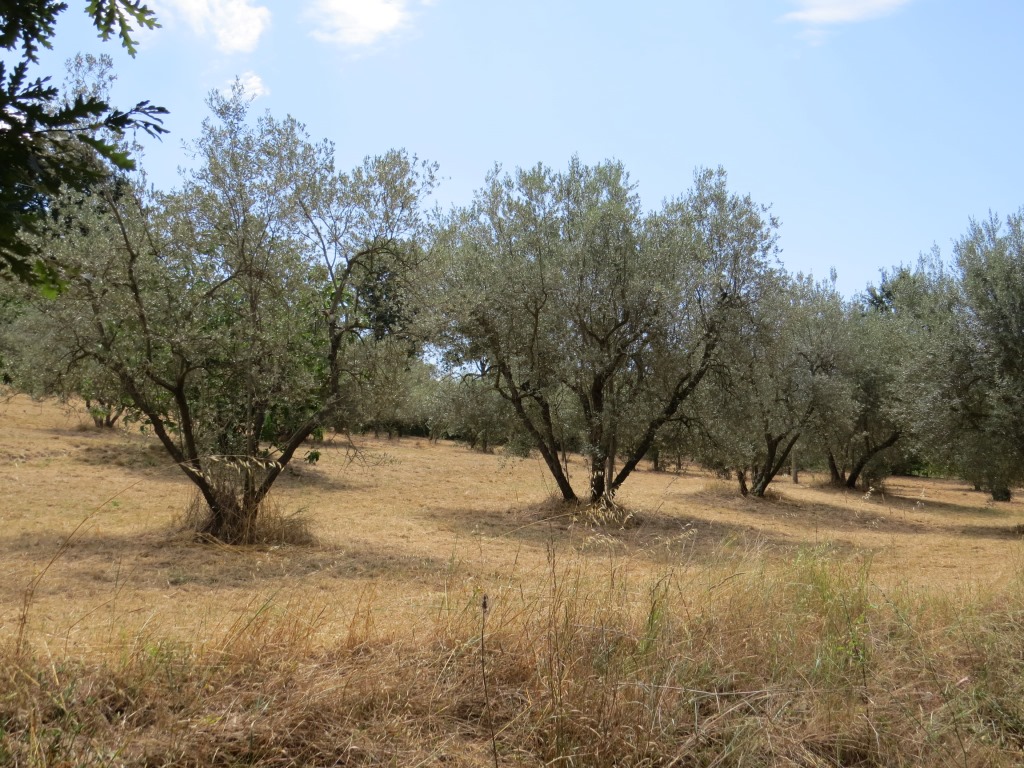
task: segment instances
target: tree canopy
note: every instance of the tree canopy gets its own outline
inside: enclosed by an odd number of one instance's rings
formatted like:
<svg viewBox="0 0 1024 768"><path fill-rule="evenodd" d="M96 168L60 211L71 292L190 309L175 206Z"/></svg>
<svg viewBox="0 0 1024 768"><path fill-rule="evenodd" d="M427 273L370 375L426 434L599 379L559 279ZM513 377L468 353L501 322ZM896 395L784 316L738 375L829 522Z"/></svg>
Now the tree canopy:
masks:
<svg viewBox="0 0 1024 768"><path fill-rule="evenodd" d="M692 191L645 215L624 167L615 161L588 167L575 158L564 172L539 166L509 175L494 171L472 206L454 212L442 239L445 261L436 295L444 321L446 347L451 360L460 365L479 362L481 374L512 407L542 456L565 500L577 500L563 455L570 446L580 446L590 460L589 501L608 501L649 451L660 428L683 415L681 409L716 360L716 350L743 307L759 295L775 246L775 222L762 206L728 192L724 170L697 172Z"/></svg>

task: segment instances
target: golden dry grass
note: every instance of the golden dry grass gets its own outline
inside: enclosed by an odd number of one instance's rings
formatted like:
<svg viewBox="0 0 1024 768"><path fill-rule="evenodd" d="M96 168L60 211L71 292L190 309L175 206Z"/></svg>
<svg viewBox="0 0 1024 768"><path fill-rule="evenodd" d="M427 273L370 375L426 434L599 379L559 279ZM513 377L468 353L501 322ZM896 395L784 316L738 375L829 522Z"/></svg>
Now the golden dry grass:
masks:
<svg viewBox="0 0 1024 768"><path fill-rule="evenodd" d="M906 764L1011 765L1019 755L1014 728L1019 680L993 682L1016 672L1020 652L1022 503L996 503L956 482L895 479L868 495L779 480L774 501L740 499L731 485L695 470L680 476L640 470L626 483L620 499L641 521L623 530L589 528L552 500L553 487L540 460L477 454L455 444L358 438L358 457L342 438L327 441L318 466L296 466L275 489L274 504L282 514L304 514L318 538L316 546L231 548L197 542L175 528L192 494L188 482L145 434L94 430L80 412L17 396L0 405L0 641L8 648L23 630L28 654L10 651L2 667L10 693L0 703L0 754L23 764L491 765L490 722L496 722L501 764L636 765L865 765ZM483 697L479 662L480 598L489 595L491 707ZM25 591L42 572L27 608Z"/></svg>

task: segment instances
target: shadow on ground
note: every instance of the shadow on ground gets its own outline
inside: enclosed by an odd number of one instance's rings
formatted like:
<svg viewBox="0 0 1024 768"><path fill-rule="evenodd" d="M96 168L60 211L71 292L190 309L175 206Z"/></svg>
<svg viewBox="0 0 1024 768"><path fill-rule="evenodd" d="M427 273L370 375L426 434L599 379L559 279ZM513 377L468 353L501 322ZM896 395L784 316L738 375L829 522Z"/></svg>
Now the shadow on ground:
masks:
<svg viewBox="0 0 1024 768"><path fill-rule="evenodd" d="M544 549L553 544L568 544L581 553L603 554L612 551L663 563L719 561L733 554L769 551L783 553L807 548L808 542L739 522L727 523L694 515L684 517L648 511L637 514L623 524L595 524L587 520L582 510L569 508L558 502L550 501L507 510L503 513L473 508L422 509L417 515L435 527L461 537L483 536ZM845 542L832 541L833 549L853 551L853 547Z"/></svg>
<svg viewBox="0 0 1024 768"><path fill-rule="evenodd" d="M448 566L448 560L358 541L339 546L236 547L196 541L191 535L165 531L132 536L85 532L60 551L64 540L57 536L23 535L4 542L9 558L21 561L17 572L24 578L6 579L0 584L0 597L5 603L19 599L34 576L48 568L54 578L41 578L38 594L49 594L50 585L73 583L82 588L113 589L122 584L161 589L192 585L210 589L249 587L273 588L276 583L313 577L332 579L381 579L409 581L437 581Z"/></svg>

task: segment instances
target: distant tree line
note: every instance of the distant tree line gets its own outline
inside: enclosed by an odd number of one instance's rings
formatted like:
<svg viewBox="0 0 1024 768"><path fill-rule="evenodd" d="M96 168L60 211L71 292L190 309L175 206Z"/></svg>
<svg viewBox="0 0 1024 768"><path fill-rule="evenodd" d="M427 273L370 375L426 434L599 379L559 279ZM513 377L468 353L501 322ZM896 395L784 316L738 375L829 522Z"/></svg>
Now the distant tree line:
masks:
<svg viewBox="0 0 1024 768"><path fill-rule="evenodd" d="M30 280L0 281L0 362L5 382L20 392L82 399L99 427L132 420L151 430L201 494L210 512L204 532L228 543L249 541L266 494L289 461L319 456L306 442L328 429L459 439L478 450L540 456L565 501L616 509L615 494L643 461L659 470L694 462L732 478L740 493L762 497L779 474L805 467L826 472L835 486L870 487L891 473L912 471L958 476L1004 500L1024 477L1024 213L972 223L946 263L938 251L887 272L861 295L847 300L827 281L786 273L777 259L777 222L767 207L729 190L723 169L699 169L687 191L653 211L643 211L632 180L618 161L491 172L471 203L442 214L425 214L437 169L399 150L368 159L349 172L335 169L333 145L311 141L296 120L250 115L249 99L238 89L209 97L211 114L192 149L196 164L174 191L158 191L96 149L87 183L57 190L31 228L17 235L45 264L59 295L49 298ZM102 62L79 60L73 83L110 83ZM99 147L117 145L117 133L94 125ZM574 478L569 455L584 456L587 475Z"/></svg>

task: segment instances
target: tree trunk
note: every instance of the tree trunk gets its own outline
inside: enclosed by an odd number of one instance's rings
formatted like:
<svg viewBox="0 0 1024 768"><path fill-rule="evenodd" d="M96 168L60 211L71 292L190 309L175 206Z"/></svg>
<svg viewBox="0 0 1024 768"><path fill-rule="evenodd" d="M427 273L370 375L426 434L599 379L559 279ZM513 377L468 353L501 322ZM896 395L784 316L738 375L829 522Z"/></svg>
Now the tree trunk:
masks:
<svg viewBox="0 0 1024 768"><path fill-rule="evenodd" d="M827 451L827 459L830 472L830 484L837 487L841 486L845 484L845 476L838 466L831 450Z"/></svg>
<svg viewBox="0 0 1024 768"><path fill-rule="evenodd" d="M257 522L260 505L251 500L220 497L212 505L207 499L210 515L207 524L199 531L227 544L244 544L253 543L257 530Z"/></svg>
<svg viewBox="0 0 1024 768"><path fill-rule="evenodd" d="M761 468L757 469L754 478L754 484L750 492L757 497L763 498L769 485L784 465L801 433L797 432L784 447L780 455L777 448L785 435L780 435L774 439L766 435L766 440L768 448L766 459Z"/></svg>
<svg viewBox="0 0 1024 768"><path fill-rule="evenodd" d="M991 494L994 501L1003 501L1007 502L1011 500L1012 496L1012 492L1008 487L1002 486L992 487Z"/></svg>
<svg viewBox="0 0 1024 768"><path fill-rule="evenodd" d="M518 387L510 370L503 366L500 370L499 386L496 388L500 395L511 403L520 421L534 440L535 445L541 454L559 489L565 502L579 502L559 459L558 445L551 426L550 407L542 397L535 398L541 411L541 426L545 428L543 432L530 416L523 401L524 396ZM505 381L508 390L500 388L501 379Z"/></svg>
<svg viewBox="0 0 1024 768"><path fill-rule="evenodd" d="M113 428L124 413L126 409L122 406L113 407L112 406L104 422L104 426L107 428Z"/></svg>
<svg viewBox="0 0 1024 768"><path fill-rule="evenodd" d="M900 432L896 431L891 434L887 439L875 446L867 449L864 454L859 457L846 480L846 486L851 489L856 488L857 482L862 471L870 460L879 453L895 444L900 439Z"/></svg>
<svg viewBox="0 0 1024 768"><path fill-rule="evenodd" d="M110 429L114 427L121 416L124 413L125 407L109 403L103 400L93 401L87 398L85 401L86 408L96 427Z"/></svg>
<svg viewBox="0 0 1024 768"><path fill-rule="evenodd" d="M594 455L591 459L590 498L590 503L594 504L598 502L604 497L606 490L606 472L607 464L603 457L599 455Z"/></svg>
<svg viewBox="0 0 1024 768"><path fill-rule="evenodd" d="M612 492L616 491L635 468L653 445L658 432L669 419L673 418L684 401L692 394L703 379L710 367L711 357L716 345L714 341L708 340L702 354L702 358L699 368L678 381L672 396L658 416L649 423L643 435L631 455L628 456L611 483ZM677 464L677 469L681 468L681 457Z"/></svg>
<svg viewBox="0 0 1024 768"><path fill-rule="evenodd" d="M617 442L615 433L613 432L611 437L606 459L607 467L605 475L608 478L615 478L615 463L617 452ZM613 492L615 488L609 488L609 492Z"/></svg>
<svg viewBox="0 0 1024 768"><path fill-rule="evenodd" d="M741 495L745 497L748 495L749 491L746 480L746 469L736 469L736 477L738 482Z"/></svg>

